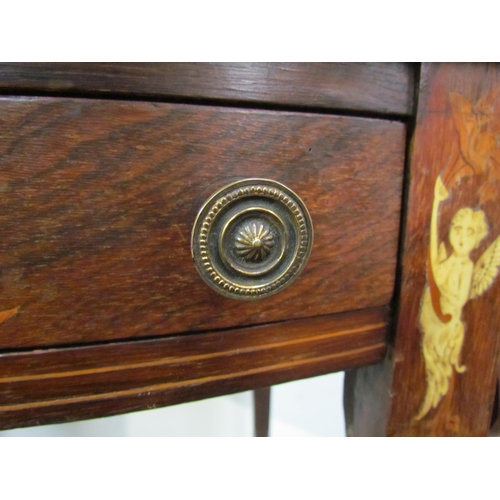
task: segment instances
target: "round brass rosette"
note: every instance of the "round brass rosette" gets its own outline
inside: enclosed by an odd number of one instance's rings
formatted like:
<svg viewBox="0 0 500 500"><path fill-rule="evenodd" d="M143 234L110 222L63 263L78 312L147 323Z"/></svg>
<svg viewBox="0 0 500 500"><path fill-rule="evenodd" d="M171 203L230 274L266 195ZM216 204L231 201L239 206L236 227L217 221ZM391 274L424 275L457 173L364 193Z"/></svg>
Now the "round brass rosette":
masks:
<svg viewBox="0 0 500 500"><path fill-rule="evenodd" d="M251 300L262 298L276 293L284 289L300 274L309 257L313 240L313 228L309 213L301 199L292 191L280 183L265 179L248 179L229 184L211 196L204 204L198 215L193 228L191 245L192 255L199 273L207 284L222 295L236 299Z"/></svg>

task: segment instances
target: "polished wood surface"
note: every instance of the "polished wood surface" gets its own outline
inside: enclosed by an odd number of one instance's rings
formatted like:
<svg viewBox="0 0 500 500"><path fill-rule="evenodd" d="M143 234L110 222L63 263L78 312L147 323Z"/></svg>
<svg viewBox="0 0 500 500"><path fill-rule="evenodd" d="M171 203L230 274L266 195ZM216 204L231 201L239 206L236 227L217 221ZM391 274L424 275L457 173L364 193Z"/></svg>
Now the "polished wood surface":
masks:
<svg viewBox="0 0 500 500"><path fill-rule="evenodd" d="M0 92L5 94L12 93L87 94L106 97L113 96L126 96L134 98L215 100L241 105L264 104L278 106L306 107L386 114L410 115L413 109L414 91L414 65L398 63L58 63L0 63Z"/></svg>
<svg viewBox="0 0 500 500"><path fill-rule="evenodd" d="M76 348L44 349L31 352L0 355L0 429L69 421L112 415L212 397L333 372L352 367L374 363L384 358L388 325L388 312L385 307L369 310L248 328L143 341L137 341Z"/></svg>
<svg viewBox="0 0 500 500"><path fill-rule="evenodd" d="M5 98L1 100L0 164L1 282L0 311L18 311L0 324L0 349L73 345L210 330L304 318L389 304L393 293L400 214L405 128L401 122L374 119L171 104L52 98ZM315 236L311 257L304 271L289 289L262 301L244 302L221 297L202 282L190 257L191 228L202 202L223 184L246 177L265 177L281 182L299 194L312 214Z"/></svg>

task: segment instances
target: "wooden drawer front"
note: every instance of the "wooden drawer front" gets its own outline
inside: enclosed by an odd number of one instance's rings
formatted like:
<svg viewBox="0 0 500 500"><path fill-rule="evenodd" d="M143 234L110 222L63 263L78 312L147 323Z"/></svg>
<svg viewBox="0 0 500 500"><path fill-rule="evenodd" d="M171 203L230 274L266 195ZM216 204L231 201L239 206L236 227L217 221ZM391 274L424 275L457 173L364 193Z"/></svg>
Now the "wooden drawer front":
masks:
<svg viewBox="0 0 500 500"><path fill-rule="evenodd" d="M0 311L21 308L0 325L0 348L9 348L75 344L223 328L301 318L384 305L390 301L393 290L399 222L405 130L403 123L360 118L168 104L48 98L18 99L0 99L1 281ZM315 239L310 260L301 276L287 290L261 301L245 302L220 297L200 280L190 256L190 233L196 214L204 200L223 184L246 177L266 177L287 185L305 201L314 223Z"/></svg>

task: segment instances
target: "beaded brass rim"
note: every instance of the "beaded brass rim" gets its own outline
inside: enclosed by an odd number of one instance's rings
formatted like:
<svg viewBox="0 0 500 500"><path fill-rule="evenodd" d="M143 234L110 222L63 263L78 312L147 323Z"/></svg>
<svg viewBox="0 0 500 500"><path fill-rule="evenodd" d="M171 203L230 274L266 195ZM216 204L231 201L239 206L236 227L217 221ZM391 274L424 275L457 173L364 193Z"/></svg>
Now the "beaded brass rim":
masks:
<svg viewBox="0 0 500 500"><path fill-rule="evenodd" d="M197 217L192 231L191 250L199 274L210 287L226 297L248 300L258 299L277 293L290 284L302 271L310 255L313 238L313 228L309 213L301 199L291 190L278 182L266 179L248 179L229 184L211 196L204 204Z"/></svg>

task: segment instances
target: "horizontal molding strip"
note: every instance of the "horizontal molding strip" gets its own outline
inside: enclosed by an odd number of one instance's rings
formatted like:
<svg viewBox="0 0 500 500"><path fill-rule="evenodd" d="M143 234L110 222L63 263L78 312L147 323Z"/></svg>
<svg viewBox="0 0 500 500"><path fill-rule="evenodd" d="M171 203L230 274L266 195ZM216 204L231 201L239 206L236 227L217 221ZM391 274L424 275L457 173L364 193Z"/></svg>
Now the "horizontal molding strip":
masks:
<svg viewBox="0 0 500 500"><path fill-rule="evenodd" d="M283 363L229 374L220 376L205 377L174 383L167 383L107 393L69 398L5 406L0 406L0 412L44 407L72 403L79 403L128 396L139 395L143 393L154 392L186 386L199 385L204 383L217 381L249 375L261 373L298 366L354 355L385 348L385 343L380 343L373 346L345 352L295 362Z"/></svg>
<svg viewBox="0 0 500 500"><path fill-rule="evenodd" d="M261 345L250 348L234 349L214 353L181 357L170 357L148 362L127 364L123 365L108 366L97 368L56 373L51 373L0 378L0 384L5 383L10 383L23 381L70 377L99 373L104 373L149 367L166 365L172 363L185 363L225 356L255 352L264 348L268 349L281 347L331 338L355 334L386 327L386 323L377 323L358 328L311 337Z"/></svg>

